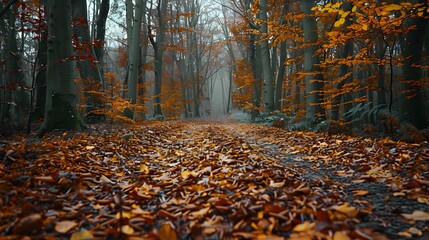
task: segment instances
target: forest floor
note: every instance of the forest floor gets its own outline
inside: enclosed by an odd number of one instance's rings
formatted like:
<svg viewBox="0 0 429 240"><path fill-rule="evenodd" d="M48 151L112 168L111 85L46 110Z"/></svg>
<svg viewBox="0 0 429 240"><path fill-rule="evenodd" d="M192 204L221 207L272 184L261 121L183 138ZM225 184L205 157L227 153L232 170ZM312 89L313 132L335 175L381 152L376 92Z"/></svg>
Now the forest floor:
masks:
<svg viewBox="0 0 429 240"><path fill-rule="evenodd" d="M336 240L359 239L429 239L429 144L409 144L383 139L377 140L307 132L291 132L265 126L218 121L164 121L132 126L91 125L85 132L48 132L41 141L19 135L0 141L0 239L180 239L332 239Z"/></svg>

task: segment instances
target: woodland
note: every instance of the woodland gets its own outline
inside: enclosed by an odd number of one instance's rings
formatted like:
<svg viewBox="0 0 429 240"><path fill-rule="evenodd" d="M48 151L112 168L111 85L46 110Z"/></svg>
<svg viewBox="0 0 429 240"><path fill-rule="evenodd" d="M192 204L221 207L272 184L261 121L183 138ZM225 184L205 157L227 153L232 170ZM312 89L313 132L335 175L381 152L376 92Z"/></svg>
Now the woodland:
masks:
<svg viewBox="0 0 429 240"><path fill-rule="evenodd" d="M373 240L396 239L429 239L429 8L426 0L301 0L297 1L273 0L1 0L0 8L0 239L280 239Z"/></svg>

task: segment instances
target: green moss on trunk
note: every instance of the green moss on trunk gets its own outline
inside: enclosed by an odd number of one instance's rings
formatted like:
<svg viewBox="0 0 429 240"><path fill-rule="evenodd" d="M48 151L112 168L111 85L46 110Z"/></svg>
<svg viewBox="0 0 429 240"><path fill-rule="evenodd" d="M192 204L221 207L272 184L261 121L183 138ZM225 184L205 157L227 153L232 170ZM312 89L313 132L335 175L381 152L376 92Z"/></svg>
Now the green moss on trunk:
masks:
<svg viewBox="0 0 429 240"><path fill-rule="evenodd" d="M55 129L72 130L80 130L84 129L84 124L77 110L75 102L75 95L71 94L54 94L52 97L52 107L51 111L47 111L45 115L45 120L43 125L41 129L39 130L39 134L43 134L43 132L50 131Z"/></svg>

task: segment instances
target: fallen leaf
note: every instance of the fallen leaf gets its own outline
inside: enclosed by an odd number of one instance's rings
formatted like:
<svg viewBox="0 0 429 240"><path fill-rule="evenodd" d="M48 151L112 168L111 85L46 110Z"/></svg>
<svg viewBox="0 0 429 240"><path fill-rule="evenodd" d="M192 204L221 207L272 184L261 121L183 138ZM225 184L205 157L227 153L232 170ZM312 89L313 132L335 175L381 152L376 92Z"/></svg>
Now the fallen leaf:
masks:
<svg viewBox="0 0 429 240"><path fill-rule="evenodd" d="M41 229L43 226L43 220L41 215L39 214L32 214L21 219L16 223L13 229L13 233L15 234L19 234L26 235L30 234L34 231Z"/></svg>
<svg viewBox="0 0 429 240"><path fill-rule="evenodd" d="M333 236L333 240L351 240L351 239L346 232L342 231L337 231Z"/></svg>
<svg viewBox="0 0 429 240"><path fill-rule="evenodd" d="M293 231L298 232L305 232L314 230L315 226L315 223L311 223L308 221L304 221L306 222L296 225L293 229Z"/></svg>
<svg viewBox="0 0 429 240"><path fill-rule="evenodd" d="M70 240L91 240L95 237L94 236L91 232L91 231L86 230L82 229L81 231L73 233L70 238Z"/></svg>
<svg viewBox="0 0 429 240"><path fill-rule="evenodd" d="M414 227L412 227L408 229L397 234L404 237L411 238L416 236L421 237L423 234L424 233L420 230Z"/></svg>
<svg viewBox="0 0 429 240"><path fill-rule="evenodd" d="M354 207L350 206L350 204L349 203L345 203L339 206L337 206L331 207L337 211L342 213L349 217L354 217L358 214L358 210Z"/></svg>
<svg viewBox="0 0 429 240"><path fill-rule="evenodd" d="M364 196L369 194L370 193L366 190L354 190L353 192L355 196Z"/></svg>
<svg viewBox="0 0 429 240"><path fill-rule="evenodd" d="M158 231L158 235L160 239L161 240L177 240L178 238L176 231L172 228L171 224L167 223L160 227Z"/></svg>
<svg viewBox="0 0 429 240"><path fill-rule="evenodd" d="M66 233L72 229L77 226L77 222L68 220L62 220L64 221L57 222L55 226L55 230L60 233Z"/></svg>
<svg viewBox="0 0 429 240"><path fill-rule="evenodd" d="M422 211L418 210L416 210L411 214L402 214L406 219L416 221L429 221L429 213L427 212Z"/></svg>
<svg viewBox="0 0 429 240"><path fill-rule="evenodd" d="M123 225L121 228L121 232L127 235L131 235L134 234L135 231L134 230L130 225Z"/></svg>

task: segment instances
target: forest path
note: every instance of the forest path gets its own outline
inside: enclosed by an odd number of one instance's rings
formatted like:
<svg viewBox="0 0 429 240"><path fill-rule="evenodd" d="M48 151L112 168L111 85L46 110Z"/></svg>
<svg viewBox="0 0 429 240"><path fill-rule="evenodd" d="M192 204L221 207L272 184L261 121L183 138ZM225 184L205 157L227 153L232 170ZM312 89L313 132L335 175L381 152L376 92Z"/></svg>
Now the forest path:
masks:
<svg viewBox="0 0 429 240"><path fill-rule="evenodd" d="M148 238L173 239L253 239L257 238L278 239L328 238L339 239L426 239L429 218L428 169L429 149L427 145L398 143L385 139L379 141L306 132L290 132L258 125L237 123L223 119L216 120L147 122L136 126L95 125L80 133L49 133L39 142L29 142L22 136L4 140L2 150L3 160L0 165L0 236L36 235L40 237L52 236L58 238L78 237L82 235L104 238L118 238L128 234L135 239Z"/></svg>
<svg viewBox="0 0 429 240"><path fill-rule="evenodd" d="M264 126L229 122L221 122L217 124L203 122L196 127L192 127L192 135L196 132L200 133L207 132L227 143L236 142L267 160L274 163L283 165L296 179L306 183L309 188L328 199L335 198L369 214L356 225L364 228L368 227L382 233L390 239L406 239L408 234L415 238L420 237L414 233L414 228L424 230L424 236L420 236L421 239L429 238L429 229L426 222L411 222L404 219L401 213L411 213L416 210L429 212L428 179L429 149L415 144L395 143L387 139L378 142L368 139L358 139L345 136L330 136L322 134L299 132L288 132L275 128L268 128Z"/></svg>

